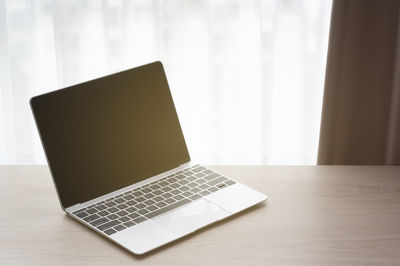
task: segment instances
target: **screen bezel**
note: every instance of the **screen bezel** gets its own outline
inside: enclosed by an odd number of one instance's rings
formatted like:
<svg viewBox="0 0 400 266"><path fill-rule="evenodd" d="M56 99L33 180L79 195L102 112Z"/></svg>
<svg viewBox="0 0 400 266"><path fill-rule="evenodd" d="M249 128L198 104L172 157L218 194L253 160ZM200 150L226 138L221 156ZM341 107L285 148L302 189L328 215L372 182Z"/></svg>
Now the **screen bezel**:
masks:
<svg viewBox="0 0 400 266"><path fill-rule="evenodd" d="M164 68L160 61L156 61L148 64L133 68L121 71L108 75L70 86L63 88L39 95L32 97L29 102L40 139L45 155L47 163L49 167L50 173L52 177L53 183L56 189L57 194L61 208L64 210L78 204L83 203L81 202L74 204L66 206L63 203L63 199L58 187L57 180L51 165L48 154L45 147L45 141L40 130L37 119L37 115L35 112L35 106L40 98L44 96L48 96L50 94L63 93L65 90L74 89L80 85L106 78L125 72L133 71L146 67L152 66L157 67L161 67L164 77L166 81L167 89L170 91ZM183 139L187 152L187 156L181 160L157 170L155 168L155 173L149 176L147 175L143 175L143 179L128 185L129 186L134 184L139 183L147 179L165 172L178 167L191 161L190 155L188 151L186 143L179 120L175 105L172 98L172 104L177 117L179 126L182 133ZM95 197L97 198L121 189L127 186L124 186L117 189ZM94 199L90 199L86 201L90 201ZM158 171L162 171L161 173Z"/></svg>

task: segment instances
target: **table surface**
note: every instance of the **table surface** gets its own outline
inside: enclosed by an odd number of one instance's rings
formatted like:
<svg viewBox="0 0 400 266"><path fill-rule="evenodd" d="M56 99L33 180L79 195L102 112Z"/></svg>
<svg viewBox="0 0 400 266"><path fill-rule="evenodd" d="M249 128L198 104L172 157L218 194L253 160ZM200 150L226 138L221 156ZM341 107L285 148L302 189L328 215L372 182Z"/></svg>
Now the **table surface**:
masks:
<svg viewBox="0 0 400 266"><path fill-rule="evenodd" d="M217 166L212 168L268 195L268 201L161 248L143 256L133 255L65 215L61 210L48 168L44 166L0 166L0 265L28 264L51 265L63 264L84 265L119 265L137 263L145 265L278 265L284 264L301 265L400 265L400 167L378 166Z"/></svg>

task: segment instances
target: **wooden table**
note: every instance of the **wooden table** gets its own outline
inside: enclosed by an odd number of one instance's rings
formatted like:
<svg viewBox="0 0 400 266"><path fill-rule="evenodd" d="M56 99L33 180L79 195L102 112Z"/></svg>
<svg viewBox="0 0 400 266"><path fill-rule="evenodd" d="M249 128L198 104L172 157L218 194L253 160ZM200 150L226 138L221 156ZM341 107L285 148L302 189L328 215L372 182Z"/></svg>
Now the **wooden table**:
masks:
<svg viewBox="0 0 400 266"><path fill-rule="evenodd" d="M360 166L221 166L213 168L267 194L269 198L268 202L252 208L227 220L215 224L142 257L135 256L118 247L65 215L60 209L56 193L47 166L0 166L0 265L28 264L49 265L65 264L78 265L143 265L311 265L400 265L400 167Z"/></svg>

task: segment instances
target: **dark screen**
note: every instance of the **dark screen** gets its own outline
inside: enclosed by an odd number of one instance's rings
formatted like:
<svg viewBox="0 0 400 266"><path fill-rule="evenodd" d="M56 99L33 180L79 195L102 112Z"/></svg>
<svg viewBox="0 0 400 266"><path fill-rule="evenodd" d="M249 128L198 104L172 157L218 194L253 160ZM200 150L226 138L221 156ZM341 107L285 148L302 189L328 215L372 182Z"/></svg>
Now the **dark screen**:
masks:
<svg viewBox="0 0 400 266"><path fill-rule="evenodd" d="M190 160L185 142L165 75L163 67L159 61L150 64L32 98L31 105L61 203L64 208L83 202L132 184L175 167Z"/></svg>

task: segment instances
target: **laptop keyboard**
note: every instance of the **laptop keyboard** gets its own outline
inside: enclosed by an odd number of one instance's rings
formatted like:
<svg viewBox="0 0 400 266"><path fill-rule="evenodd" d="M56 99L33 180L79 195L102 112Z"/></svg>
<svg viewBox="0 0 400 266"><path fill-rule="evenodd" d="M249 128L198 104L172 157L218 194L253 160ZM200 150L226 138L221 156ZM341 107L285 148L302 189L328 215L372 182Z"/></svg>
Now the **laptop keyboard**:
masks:
<svg viewBox="0 0 400 266"><path fill-rule="evenodd" d="M91 225L108 235L110 235L180 207L226 187L235 184L235 181L215 173L211 170L199 165L195 165L186 169L143 186L118 195L74 212L72 214L86 223Z"/></svg>

